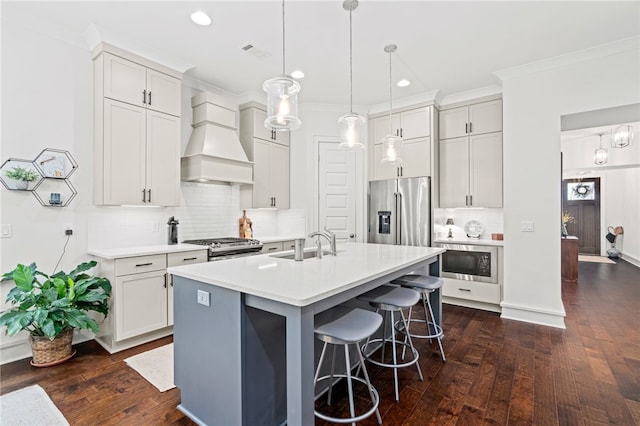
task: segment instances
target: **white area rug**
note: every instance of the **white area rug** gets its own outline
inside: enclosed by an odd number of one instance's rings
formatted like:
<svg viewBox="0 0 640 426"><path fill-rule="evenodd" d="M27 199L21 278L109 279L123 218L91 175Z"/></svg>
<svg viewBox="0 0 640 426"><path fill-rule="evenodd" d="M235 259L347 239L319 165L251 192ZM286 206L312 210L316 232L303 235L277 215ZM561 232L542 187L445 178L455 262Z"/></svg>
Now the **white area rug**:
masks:
<svg viewBox="0 0 640 426"><path fill-rule="evenodd" d="M39 385L34 385L0 396L0 424L10 426L47 426L70 425L65 418L46 393Z"/></svg>
<svg viewBox="0 0 640 426"><path fill-rule="evenodd" d="M127 358L125 361L129 366L135 370L144 378L156 387L160 392L164 392L175 387L173 380L174 376L173 365L174 356L173 355L173 343Z"/></svg>
<svg viewBox="0 0 640 426"><path fill-rule="evenodd" d="M599 256L579 255L578 258L579 261L587 262L604 263L614 264L617 263L607 257Z"/></svg>

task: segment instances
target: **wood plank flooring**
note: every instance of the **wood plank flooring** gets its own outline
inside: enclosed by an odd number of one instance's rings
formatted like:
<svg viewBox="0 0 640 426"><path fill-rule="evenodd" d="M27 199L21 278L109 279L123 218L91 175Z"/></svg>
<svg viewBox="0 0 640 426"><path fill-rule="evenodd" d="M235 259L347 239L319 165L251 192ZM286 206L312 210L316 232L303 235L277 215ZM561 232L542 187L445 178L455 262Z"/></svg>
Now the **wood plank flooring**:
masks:
<svg viewBox="0 0 640 426"><path fill-rule="evenodd" d="M437 345L417 340L424 381L420 381L415 367L400 370L400 402L394 402L392 371L370 365L371 380L381 394L380 410L386 425L640 425L640 269L620 260L616 265L580 262L579 285L563 285L562 292L566 315L566 330L501 319L498 314L448 305L443 305L446 363L440 360ZM44 369L31 367L27 359L0 366L1 394L34 384L42 386L72 425L194 425L176 407L180 399L178 388L161 393L123 362L126 357L172 342L170 336L111 356L93 341L76 345L77 355L66 364ZM334 394L333 412L342 415L349 413L345 398L338 400L343 393L338 389ZM367 392L361 388L357 395L358 407L367 407ZM364 425L377 424L373 416L360 423Z"/></svg>

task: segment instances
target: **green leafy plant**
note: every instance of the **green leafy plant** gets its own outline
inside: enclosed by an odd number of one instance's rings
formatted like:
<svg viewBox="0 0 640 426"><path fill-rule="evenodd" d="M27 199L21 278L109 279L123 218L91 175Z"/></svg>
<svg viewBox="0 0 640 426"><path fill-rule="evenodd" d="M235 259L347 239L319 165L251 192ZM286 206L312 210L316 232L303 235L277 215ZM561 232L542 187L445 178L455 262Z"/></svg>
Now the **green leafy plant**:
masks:
<svg viewBox="0 0 640 426"><path fill-rule="evenodd" d="M9 178L21 181L31 182L36 180L39 175L35 170L29 170L24 168L20 166L15 166L10 170L6 171L5 175Z"/></svg>
<svg viewBox="0 0 640 426"><path fill-rule="evenodd" d="M74 328L91 330L95 333L99 333L99 327L96 321L88 315L89 311L98 312L106 317L109 309L108 303L112 288L108 279L89 275L85 272L97 265L97 261L83 262L68 274L62 271L49 276L38 270L35 262L28 266L18 264L13 271L3 274L2 281L12 280L16 286L9 291L6 301L14 306L0 317L0 327L6 327L6 333L12 336L23 330L27 330L34 336L46 336L52 340L65 330Z"/></svg>

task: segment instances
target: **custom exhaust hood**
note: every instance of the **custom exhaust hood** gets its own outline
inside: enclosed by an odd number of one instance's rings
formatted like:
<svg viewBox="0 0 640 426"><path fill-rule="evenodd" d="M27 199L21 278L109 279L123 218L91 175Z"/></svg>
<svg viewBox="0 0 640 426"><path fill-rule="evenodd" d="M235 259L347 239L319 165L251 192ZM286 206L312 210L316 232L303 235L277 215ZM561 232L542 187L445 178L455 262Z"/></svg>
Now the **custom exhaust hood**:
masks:
<svg viewBox="0 0 640 426"><path fill-rule="evenodd" d="M206 92L195 96L191 100L193 111L192 126L193 130L186 149L181 161L181 180L186 181L212 183L224 182L229 183L253 184L253 163L249 161L236 132L236 107L221 96Z"/></svg>

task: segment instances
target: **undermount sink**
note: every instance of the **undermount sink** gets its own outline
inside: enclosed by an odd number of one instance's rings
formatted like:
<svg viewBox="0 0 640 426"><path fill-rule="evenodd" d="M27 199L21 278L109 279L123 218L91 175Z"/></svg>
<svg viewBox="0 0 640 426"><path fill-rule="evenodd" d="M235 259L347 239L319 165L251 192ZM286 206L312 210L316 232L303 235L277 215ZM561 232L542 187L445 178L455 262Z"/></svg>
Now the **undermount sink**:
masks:
<svg viewBox="0 0 640 426"><path fill-rule="evenodd" d="M280 253L272 254L271 257L281 258L282 259L295 260L295 254L290 252L286 252L284 253ZM313 258L317 257L317 252L314 248L313 250L305 250L303 253L303 259ZM331 252L327 250L323 250L321 255L326 256L331 255Z"/></svg>

